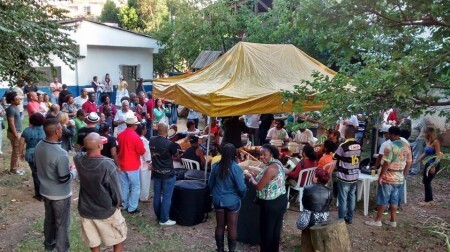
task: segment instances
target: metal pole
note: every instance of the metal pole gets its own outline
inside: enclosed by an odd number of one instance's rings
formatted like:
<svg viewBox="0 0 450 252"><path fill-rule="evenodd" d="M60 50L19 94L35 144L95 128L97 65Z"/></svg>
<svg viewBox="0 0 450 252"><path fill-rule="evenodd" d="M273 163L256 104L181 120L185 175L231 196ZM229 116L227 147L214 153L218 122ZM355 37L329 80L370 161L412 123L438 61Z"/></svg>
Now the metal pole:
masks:
<svg viewBox="0 0 450 252"><path fill-rule="evenodd" d="M210 157L209 156L210 143L211 135L211 127L212 121L210 117L208 115L207 120L207 124L209 125L209 129L208 134L207 143L206 158ZM207 176L208 160L206 160L204 170L205 168L204 181L206 184Z"/></svg>

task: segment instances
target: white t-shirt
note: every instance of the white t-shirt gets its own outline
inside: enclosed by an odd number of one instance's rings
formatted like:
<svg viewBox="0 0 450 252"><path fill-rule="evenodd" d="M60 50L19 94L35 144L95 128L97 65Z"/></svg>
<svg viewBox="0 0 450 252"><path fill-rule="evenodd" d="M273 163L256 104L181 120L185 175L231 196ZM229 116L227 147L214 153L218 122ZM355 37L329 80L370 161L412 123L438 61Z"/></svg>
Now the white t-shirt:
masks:
<svg viewBox="0 0 450 252"><path fill-rule="evenodd" d="M129 117L133 117L134 115L133 111L129 110L127 112L123 112L123 110L118 110L114 118L114 121L124 121ZM120 124L117 127L117 135L122 132L122 131L126 129L126 124L125 122Z"/></svg>
<svg viewBox="0 0 450 252"><path fill-rule="evenodd" d="M144 145L146 152L140 157L141 163L140 170L148 170L149 168L147 162L147 161L151 161L151 154L149 145L149 141L143 136L140 137Z"/></svg>
<svg viewBox="0 0 450 252"><path fill-rule="evenodd" d="M245 123L248 128L252 128L255 129L259 128L260 115L258 114L251 114L247 115L244 115L244 117Z"/></svg>
<svg viewBox="0 0 450 252"><path fill-rule="evenodd" d="M304 132L300 132L300 130L297 131L294 137L293 141L299 144L307 142L311 145L314 145L315 139L311 130L307 129L306 128Z"/></svg>
<svg viewBox="0 0 450 252"><path fill-rule="evenodd" d="M87 95L85 99L80 96L76 96L78 97L74 98L74 103L80 106L81 108L83 104L88 100L88 96Z"/></svg>
<svg viewBox="0 0 450 252"><path fill-rule="evenodd" d="M267 138L269 140L283 140L288 137L287 131L284 129L283 128L279 130L274 127L268 131Z"/></svg>
<svg viewBox="0 0 450 252"><path fill-rule="evenodd" d="M53 89L54 87L55 91L53 91L51 95L56 98L60 97L59 96L60 91L62 88L62 84L58 82L58 83L51 82L49 85L51 91L52 87Z"/></svg>

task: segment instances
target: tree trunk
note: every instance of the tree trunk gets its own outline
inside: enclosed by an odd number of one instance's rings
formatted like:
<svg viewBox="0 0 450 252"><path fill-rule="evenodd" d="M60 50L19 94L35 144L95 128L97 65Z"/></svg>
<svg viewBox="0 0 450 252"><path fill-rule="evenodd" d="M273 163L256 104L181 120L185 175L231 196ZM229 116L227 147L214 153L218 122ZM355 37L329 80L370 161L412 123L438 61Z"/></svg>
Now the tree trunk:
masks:
<svg viewBox="0 0 450 252"><path fill-rule="evenodd" d="M302 230L301 235L301 251L304 252L314 252L313 246L311 240L311 233L310 228L305 228L307 229Z"/></svg>
<svg viewBox="0 0 450 252"><path fill-rule="evenodd" d="M314 226L310 228L311 241L314 251L327 252L338 252L351 251L351 245L347 228L344 220L334 220L334 221L322 223Z"/></svg>

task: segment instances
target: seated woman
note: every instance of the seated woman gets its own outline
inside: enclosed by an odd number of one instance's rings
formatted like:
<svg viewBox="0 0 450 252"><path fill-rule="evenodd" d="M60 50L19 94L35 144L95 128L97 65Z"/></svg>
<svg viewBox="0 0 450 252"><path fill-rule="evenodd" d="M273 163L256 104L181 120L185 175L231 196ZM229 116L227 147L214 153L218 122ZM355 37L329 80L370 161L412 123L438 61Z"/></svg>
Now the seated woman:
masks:
<svg viewBox="0 0 450 252"><path fill-rule="evenodd" d="M298 229L303 230L314 225L322 223L328 220L329 216L329 208L332 198L331 189L325 186L328 182L330 178L330 174L322 169L318 169L315 174L314 183L304 188L302 203L304 207L304 210L299 217L296 224L297 224Z"/></svg>
<svg viewBox="0 0 450 252"><path fill-rule="evenodd" d="M344 142L346 140L343 138L341 138L341 135L339 131L338 130L334 130L328 133L328 139L332 140L335 146L335 149L332 151L334 152L336 151L340 144Z"/></svg>
<svg viewBox="0 0 450 252"><path fill-rule="evenodd" d="M198 142L199 138L196 136L190 136L189 139L189 141L191 145L182 155L181 158L189 159L192 160L196 161L200 164L200 168L205 166L206 160L202 150L199 148L199 144Z"/></svg>
<svg viewBox="0 0 450 252"><path fill-rule="evenodd" d="M328 140L325 141L323 145L323 156L319 159L317 167L318 169L322 169L324 166L325 165L331 162L333 162L333 158L335 146L333 142L334 141ZM330 173L333 171L327 171Z"/></svg>
<svg viewBox="0 0 450 252"><path fill-rule="evenodd" d="M303 150L302 155L303 159L299 162L294 170L288 173L287 174L287 180L290 186L296 186L299 177L300 171L306 169L314 167L318 166L317 165L317 160L316 153L314 152L314 148L310 145L306 145ZM306 177L302 177L301 181L300 186L304 186L305 181Z"/></svg>
<svg viewBox="0 0 450 252"><path fill-rule="evenodd" d="M275 127L270 128L266 137L267 142L268 141L273 140L282 140L286 142L289 141L289 136L287 132L284 128L285 124L283 120L279 119L278 118L275 122Z"/></svg>
<svg viewBox="0 0 450 252"><path fill-rule="evenodd" d="M200 133L200 131L199 130L195 128L195 122L192 120L188 120L186 125L187 127L187 128L183 133L184 135L185 133L188 137L194 135L199 135Z"/></svg>

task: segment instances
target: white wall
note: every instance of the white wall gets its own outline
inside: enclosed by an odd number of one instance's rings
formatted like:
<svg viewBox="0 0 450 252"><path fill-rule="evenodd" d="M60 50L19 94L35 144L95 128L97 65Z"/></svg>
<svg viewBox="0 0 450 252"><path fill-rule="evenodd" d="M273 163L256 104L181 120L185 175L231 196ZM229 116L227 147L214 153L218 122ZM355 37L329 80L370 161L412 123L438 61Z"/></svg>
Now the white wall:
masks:
<svg viewBox="0 0 450 252"><path fill-rule="evenodd" d="M103 81L105 74L109 72L113 84L117 85L119 81L120 71L119 65L140 65L140 70L137 74L137 78L141 77L145 79L153 79L153 54L152 49L144 48L105 47L95 46L87 46L87 57L78 61L79 85L90 85L93 76L98 76L99 80Z"/></svg>

